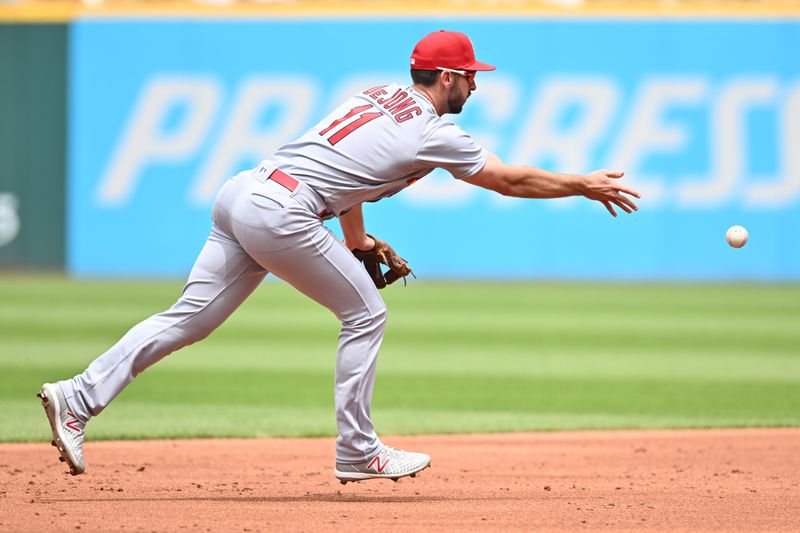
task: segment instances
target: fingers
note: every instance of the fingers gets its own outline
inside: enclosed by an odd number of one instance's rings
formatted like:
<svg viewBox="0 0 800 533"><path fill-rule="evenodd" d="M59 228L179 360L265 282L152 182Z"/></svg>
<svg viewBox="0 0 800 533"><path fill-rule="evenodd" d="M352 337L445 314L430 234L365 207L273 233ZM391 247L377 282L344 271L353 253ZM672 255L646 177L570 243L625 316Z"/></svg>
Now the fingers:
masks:
<svg viewBox="0 0 800 533"><path fill-rule="evenodd" d="M618 185L614 184L613 186L616 191L623 192L632 196L636 198L641 198L640 193L634 189L626 186ZM624 171L620 170L611 171L603 169L605 170L596 171L608 178L618 179L624 176Z"/></svg>
<svg viewBox="0 0 800 533"><path fill-rule="evenodd" d="M617 217L617 215L615 211L611 205L609 201L602 201L603 204L612 216Z"/></svg>
<svg viewBox="0 0 800 533"><path fill-rule="evenodd" d="M638 211L638 206L630 199L624 196L618 194L606 199L600 200L612 216L616 217L617 215L614 206L616 206L624 211L628 214L632 214L634 211Z"/></svg>
<svg viewBox="0 0 800 533"><path fill-rule="evenodd" d="M633 209L633 211L638 211L638 207L635 202L629 198L618 193L615 198L611 200L619 206L624 209L627 213L631 213Z"/></svg>
<svg viewBox="0 0 800 533"><path fill-rule="evenodd" d="M592 172L594 174L600 174L607 177L616 179L620 178L624 175L624 171L620 170L614 170L603 169Z"/></svg>
<svg viewBox="0 0 800 533"><path fill-rule="evenodd" d="M624 171L620 170L611 170L603 169L594 172L590 175L597 181L589 181L590 192L583 194L591 199L599 201L603 204L612 216L617 217L615 206L629 214L638 211L638 207L632 198L641 199L641 194L636 190L632 188L607 181L609 179L618 179L624 176Z"/></svg>
<svg viewBox="0 0 800 533"><path fill-rule="evenodd" d="M623 210L628 214L632 214L633 210L623 202L619 200L612 200L613 203Z"/></svg>
<svg viewBox="0 0 800 533"><path fill-rule="evenodd" d="M615 189L619 192L623 192L627 194L636 198L641 198L641 196L639 192L634 189L628 187L622 186L615 186Z"/></svg>

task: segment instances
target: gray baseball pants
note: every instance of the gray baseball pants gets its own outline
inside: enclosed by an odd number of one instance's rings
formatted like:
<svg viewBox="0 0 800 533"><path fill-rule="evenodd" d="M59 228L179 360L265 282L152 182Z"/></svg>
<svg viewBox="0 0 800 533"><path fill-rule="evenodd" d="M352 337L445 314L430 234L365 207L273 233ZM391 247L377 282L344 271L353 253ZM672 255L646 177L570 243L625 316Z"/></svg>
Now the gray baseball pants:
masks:
<svg viewBox="0 0 800 533"><path fill-rule="evenodd" d="M301 183L294 192L267 178L269 172L253 173L247 171L227 180L218 194L212 213L212 231L193 268L179 300L168 310L154 315L135 326L81 374L60 383L70 406L84 422L101 412L138 374L170 353L205 338L234 312L270 272L333 312L342 323L335 369L335 395L336 417L339 434L336 444L336 461L343 463L363 462L380 450L381 444L371 421L370 409L377 359L387 317L386 307L374 284L358 261L323 223L317 214L323 211L324 203L309 187Z"/></svg>

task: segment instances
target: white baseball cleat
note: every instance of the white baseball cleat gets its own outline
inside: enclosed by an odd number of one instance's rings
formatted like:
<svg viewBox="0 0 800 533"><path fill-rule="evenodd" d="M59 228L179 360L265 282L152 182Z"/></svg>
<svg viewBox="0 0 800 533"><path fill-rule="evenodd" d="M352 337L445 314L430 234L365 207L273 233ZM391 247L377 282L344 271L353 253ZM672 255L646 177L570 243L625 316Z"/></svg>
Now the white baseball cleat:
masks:
<svg viewBox="0 0 800 533"><path fill-rule="evenodd" d="M60 461L66 462L72 475L82 474L85 470L83 454L84 431L85 423L81 422L69 409L60 385L46 383L37 394L41 400L52 430L53 439L51 443L60 453Z"/></svg>
<svg viewBox="0 0 800 533"><path fill-rule="evenodd" d="M406 476L415 477L417 473L430 466L431 462L430 456L422 453L408 452L400 449L384 446L379 453L365 462L352 464L337 463L334 473L342 484L370 479L387 478L396 481L400 478Z"/></svg>

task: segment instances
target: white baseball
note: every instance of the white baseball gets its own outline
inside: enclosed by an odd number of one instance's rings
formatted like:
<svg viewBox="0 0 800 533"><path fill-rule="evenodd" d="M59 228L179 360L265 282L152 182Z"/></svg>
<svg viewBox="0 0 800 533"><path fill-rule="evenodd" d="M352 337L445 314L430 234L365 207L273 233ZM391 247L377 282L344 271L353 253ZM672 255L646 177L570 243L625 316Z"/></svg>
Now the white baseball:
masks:
<svg viewBox="0 0 800 533"><path fill-rule="evenodd" d="M726 233L726 239L729 245L735 248L740 248L746 244L748 240L748 232L743 226L736 225L729 228Z"/></svg>

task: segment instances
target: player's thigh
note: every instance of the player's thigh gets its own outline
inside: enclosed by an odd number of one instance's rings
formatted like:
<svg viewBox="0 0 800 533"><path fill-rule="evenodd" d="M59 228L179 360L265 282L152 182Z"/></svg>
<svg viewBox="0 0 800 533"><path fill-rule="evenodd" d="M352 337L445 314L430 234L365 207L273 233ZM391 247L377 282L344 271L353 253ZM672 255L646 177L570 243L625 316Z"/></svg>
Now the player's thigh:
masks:
<svg viewBox="0 0 800 533"><path fill-rule="evenodd" d="M241 245L224 231L215 226L200 253L191 271L178 305L199 308L211 308L223 317L227 317L256 289L268 272L244 250Z"/></svg>
<svg viewBox="0 0 800 533"><path fill-rule="evenodd" d="M329 309L343 322L360 319L367 315L379 315L385 313L385 305L377 289L365 270L348 249L321 222L311 226L294 236L293 245L280 250L260 253L247 250L263 267L287 282L306 295Z"/></svg>

